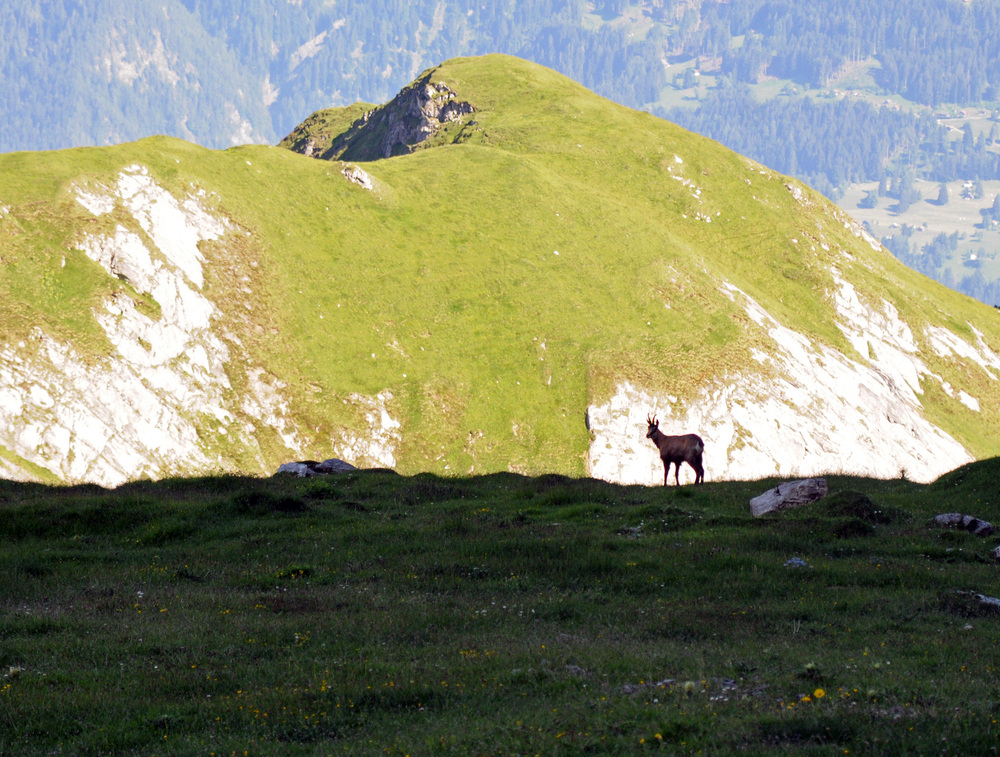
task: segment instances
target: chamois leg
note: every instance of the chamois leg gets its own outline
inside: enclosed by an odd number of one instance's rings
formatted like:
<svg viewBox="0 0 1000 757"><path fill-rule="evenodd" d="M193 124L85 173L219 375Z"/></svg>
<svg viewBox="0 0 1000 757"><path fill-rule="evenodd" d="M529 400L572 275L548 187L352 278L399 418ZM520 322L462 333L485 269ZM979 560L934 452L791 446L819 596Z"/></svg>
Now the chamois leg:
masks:
<svg viewBox="0 0 1000 757"><path fill-rule="evenodd" d="M704 469L700 461L696 461L692 465L692 467L695 471L696 475L696 479L695 484L704 484Z"/></svg>

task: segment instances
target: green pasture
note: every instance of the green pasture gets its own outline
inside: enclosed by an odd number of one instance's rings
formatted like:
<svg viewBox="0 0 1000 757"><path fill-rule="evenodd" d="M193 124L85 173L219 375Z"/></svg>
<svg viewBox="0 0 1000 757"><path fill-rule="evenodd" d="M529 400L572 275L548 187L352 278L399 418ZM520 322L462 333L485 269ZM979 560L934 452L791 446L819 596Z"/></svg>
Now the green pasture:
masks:
<svg viewBox="0 0 1000 757"><path fill-rule="evenodd" d="M0 572L0 755L620 754L659 749L676 754L988 754L1000 744L997 644L1000 612L974 595L996 596L995 538L930 527L933 515L954 510L998 522L996 459L961 468L930 485L832 476L828 498L800 510L753 519L747 501L778 481L732 482L680 488L623 487L589 479L503 474L456 478L368 471L318 479L215 478L134 483L115 490L0 483Z"/></svg>

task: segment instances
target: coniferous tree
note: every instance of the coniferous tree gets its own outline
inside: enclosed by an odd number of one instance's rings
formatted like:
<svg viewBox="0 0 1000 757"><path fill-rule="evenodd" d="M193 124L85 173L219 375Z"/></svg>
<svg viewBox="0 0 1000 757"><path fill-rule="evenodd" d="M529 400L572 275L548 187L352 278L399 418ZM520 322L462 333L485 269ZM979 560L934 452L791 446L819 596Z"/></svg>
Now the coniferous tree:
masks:
<svg viewBox="0 0 1000 757"><path fill-rule="evenodd" d="M877 190L873 190L866 193L865 197L860 201L858 203L858 207L864 209L871 209L877 207L879 199L879 194Z"/></svg>

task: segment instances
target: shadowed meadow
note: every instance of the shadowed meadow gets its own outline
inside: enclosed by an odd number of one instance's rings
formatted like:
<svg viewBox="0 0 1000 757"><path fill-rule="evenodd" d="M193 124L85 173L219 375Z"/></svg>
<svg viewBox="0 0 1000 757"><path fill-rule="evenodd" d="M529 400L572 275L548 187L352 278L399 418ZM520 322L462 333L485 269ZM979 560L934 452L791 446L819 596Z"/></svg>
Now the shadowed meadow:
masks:
<svg viewBox="0 0 1000 757"><path fill-rule="evenodd" d="M997 459L956 470L931 484L831 476L829 498L802 509L753 520L746 502L778 481L724 482L676 489L613 485L590 479L502 474L461 479L367 471L314 479L229 477L132 483L114 490L0 483L0 675L0 754L283 754L601 754L663 749L670 753L864 754L883 753L986 754L1000 746L1000 693L996 651L1000 614L974 594L997 595L996 539L928 526L934 514L955 511L1000 521Z"/></svg>

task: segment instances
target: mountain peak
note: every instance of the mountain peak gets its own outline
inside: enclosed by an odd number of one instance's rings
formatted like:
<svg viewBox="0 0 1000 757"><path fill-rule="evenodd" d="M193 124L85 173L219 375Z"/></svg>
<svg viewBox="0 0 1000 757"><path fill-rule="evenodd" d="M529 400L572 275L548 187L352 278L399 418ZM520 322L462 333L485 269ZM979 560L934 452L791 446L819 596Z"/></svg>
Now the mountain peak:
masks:
<svg viewBox="0 0 1000 757"><path fill-rule="evenodd" d="M329 117L329 111L320 111L297 128L281 145L302 154L326 160L370 161L409 153L450 125L456 124L475 111L475 107L463 99L443 81L433 81L437 68L427 71L397 94L390 102L367 111L353 122L347 130L333 138L327 147L311 126L315 123L324 123ZM461 137L461 130L451 140L458 141Z"/></svg>
<svg viewBox="0 0 1000 757"><path fill-rule="evenodd" d="M0 156L0 472L97 483L219 470L267 474L289 459L341 459L360 467L395 467L402 473L555 472L647 484L663 481L657 449L644 439L646 414L657 413L666 434L697 432L705 441L706 480L844 473L929 480L964 461L1000 452L1000 330L995 311L907 270L823 197L795 181L659 118L616 105L547 68L504 56L452 60L425 72L388 104L329 110L294 137L302 153L367 161L360 170L257 145L210 152L175 140L150 140L100 149Z"/></svg>

